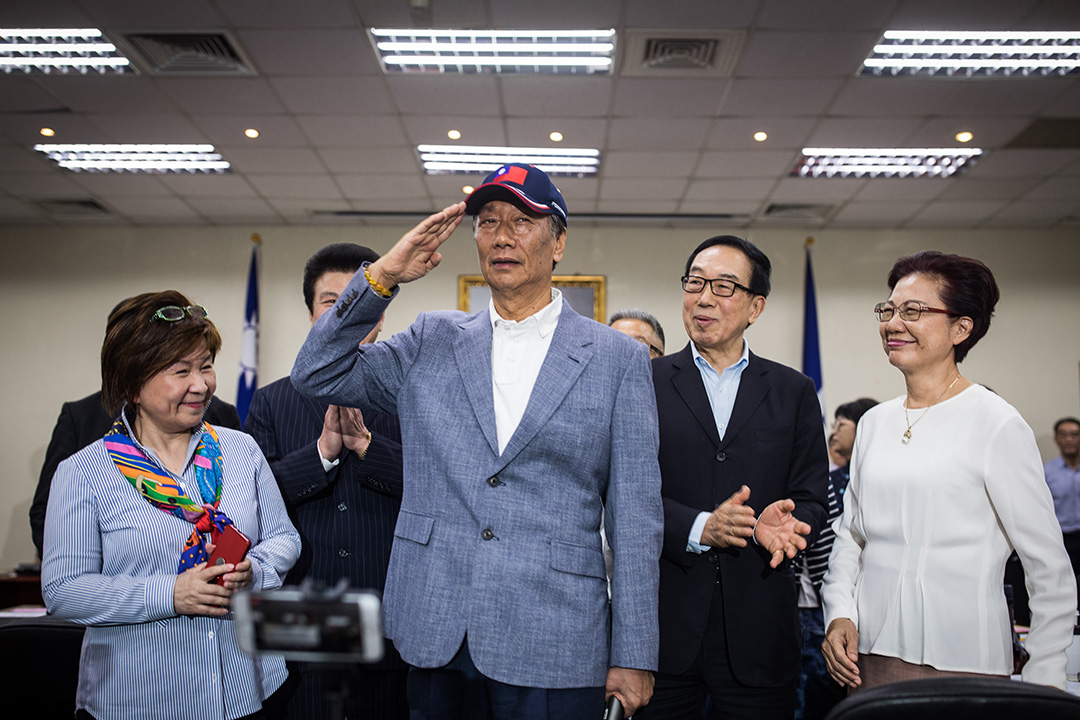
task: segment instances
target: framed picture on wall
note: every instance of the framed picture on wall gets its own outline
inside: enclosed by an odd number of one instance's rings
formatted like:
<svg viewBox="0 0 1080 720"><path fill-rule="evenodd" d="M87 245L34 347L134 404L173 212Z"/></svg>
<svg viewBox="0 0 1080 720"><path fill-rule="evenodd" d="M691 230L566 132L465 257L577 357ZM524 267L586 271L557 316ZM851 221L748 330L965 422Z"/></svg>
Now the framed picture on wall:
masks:
<svg viewBox="0 0 1080 720"><path fill-rule="evenodd" d="M591 317L601 323L606 322L606 276L565 275L554 275L551 283L562 292L564 298L576 312L587 317ZM491 297L490 290L481 275L459 275L458 284L458 309L467 312L476 312L487 307Z"/></svg>

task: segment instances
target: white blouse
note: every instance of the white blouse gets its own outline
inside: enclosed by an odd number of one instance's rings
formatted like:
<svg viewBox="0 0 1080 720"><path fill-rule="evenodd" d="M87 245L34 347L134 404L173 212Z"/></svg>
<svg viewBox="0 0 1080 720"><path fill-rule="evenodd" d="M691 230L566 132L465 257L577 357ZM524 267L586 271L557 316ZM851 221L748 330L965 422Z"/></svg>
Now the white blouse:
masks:
<svg viewBox="0 0 1080 720"><path fill-rule="evenodd" d="M908 445L900 442L907 427L901 397L875 406L859 422L851 465L851 479L822 591L826 625L838 618L850 618L859 630L859 653L896 657L942 670L1009 675L1013 664L1008 612L1003 590L1004 563L1015 548L1025 568L1033 624L1025 644L1031 658L1023 670L1023 680L1065 689L1065 650L1071 644L1077 592L1033 433L1018 412L996 394L974 384L957 395L926 410L909 410L912 437Z"/></svg>

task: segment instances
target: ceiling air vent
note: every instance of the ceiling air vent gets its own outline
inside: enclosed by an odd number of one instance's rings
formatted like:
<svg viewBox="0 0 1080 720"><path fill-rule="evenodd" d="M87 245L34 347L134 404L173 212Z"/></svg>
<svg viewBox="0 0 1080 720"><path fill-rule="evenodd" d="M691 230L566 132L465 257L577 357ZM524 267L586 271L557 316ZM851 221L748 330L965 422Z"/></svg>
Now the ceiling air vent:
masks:
<svg viewBox="0 0 1080 720"><path fill-rule="evenodd" d="M691 30L633 30L625 32L621 39L623 56L621 75L635 77L710 78L730 77L740 55L745 36L743 31L725 30L713 31Z"/></svg>
<svg viewBox="0 0 1080 720"><path fill-rule="evenodd" d="M238 50L235 42L226 32L186 33L148 32L130 32L122 35L117 41L127 49L126 54L142 72L159 76L222 76L255 75L254 71Z"/></svg>
<svg viewBox="0 0 1080 720"><path fill-rule="evenodd" d="M768 205L761 218L763 220L778 222L799 223L824 223L830 213L834 210L834 206L825 204L775 203Z"/></svg>
<svg viewBox="0 0 1080 720"><path fill-rule="evenodd" d="M96 200L88 199L43 199L32 202L33 206L46 215L50 217L61 219L84 219L96 217L109 216L109 211Z"/></svg>

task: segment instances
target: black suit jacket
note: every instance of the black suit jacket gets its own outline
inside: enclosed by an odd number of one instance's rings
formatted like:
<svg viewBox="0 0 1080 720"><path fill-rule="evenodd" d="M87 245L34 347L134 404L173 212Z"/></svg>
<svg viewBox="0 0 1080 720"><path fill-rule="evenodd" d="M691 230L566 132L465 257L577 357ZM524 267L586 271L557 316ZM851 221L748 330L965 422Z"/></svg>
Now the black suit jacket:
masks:
<svg viewBox="0 0 1080 720"><path fill-rule="evenodd" d="M747 504L758 514L777 499L790 498L796 503L794 514L813 528L808 541L813 542L826 518L828 462L820 406L813 383L803 374L750 353L723 442L719 435L701 376L688 345L681 352L652 361L660 430L660 459L665 526L660 578L660 673L677 674L687 671L702 644L714 589L723 592L725 630L732 671L742 684L757 687L779 686L794 681L801 660L795 573L787 559L775 570L769 568L770 555L751 541L747 548L714 549L702 555L687 551L689 532L699 512L711 511L745 484L752 490Z"/></svg>
<svg viewBox="0 0 1080 720"><path fill-rule="evenodd" d="M51 481L58 465L76 452L102 437L109 431L115 418L109 416L102 404L102 393L99 391L83 399L64 403L45 454L45 459L29 514L33 541L40 557L42 550L44 526ZM214 425L240 430L241 425L236 407L220 400L215 395L211 400L205 416L206 421Z"/></svg>
<svg viewBox="0 0 1080 720"><path fill-rule="evenodd" d="M383 591L403 485L401 437L397 418L384 413L364 413L364 422L373 438L363 461L350 451L330 473L324 471L317 447L328 403L298 394L287 377L255 390L245 425L266 456L284 497L292 522L302 536L301 556L284 581L295 586L307 577L331 586L348 577L350 587ZM406 666L388 641L386 658L372 668L397 668Z"/></svg>

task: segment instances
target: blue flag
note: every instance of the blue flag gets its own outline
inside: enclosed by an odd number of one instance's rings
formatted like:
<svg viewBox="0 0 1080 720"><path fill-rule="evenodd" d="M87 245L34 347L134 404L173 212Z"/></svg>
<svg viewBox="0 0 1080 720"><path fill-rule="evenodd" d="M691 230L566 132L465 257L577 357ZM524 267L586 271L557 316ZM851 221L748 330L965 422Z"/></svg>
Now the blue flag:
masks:
<svg viewBox="0 0 1080 720"><path fill-rule="evenodd" d="M258 258L259 240L254 236L255 245L252 250L247 287L247 293L240 360L240 370L236 404L241 423L245 422L257 382L258 338Z"/></svg>
<svg viewBox="0 0 1080 720"><path fill-rule="evenodd" d="M806 263L805 286L804 315L804 329L802 359L802 372L814 382L821 408L822 418L824 423L825 412L822 368L820 351L815 289L811 256L811 249L812 239L808 239L806 246Z"/></svg>

